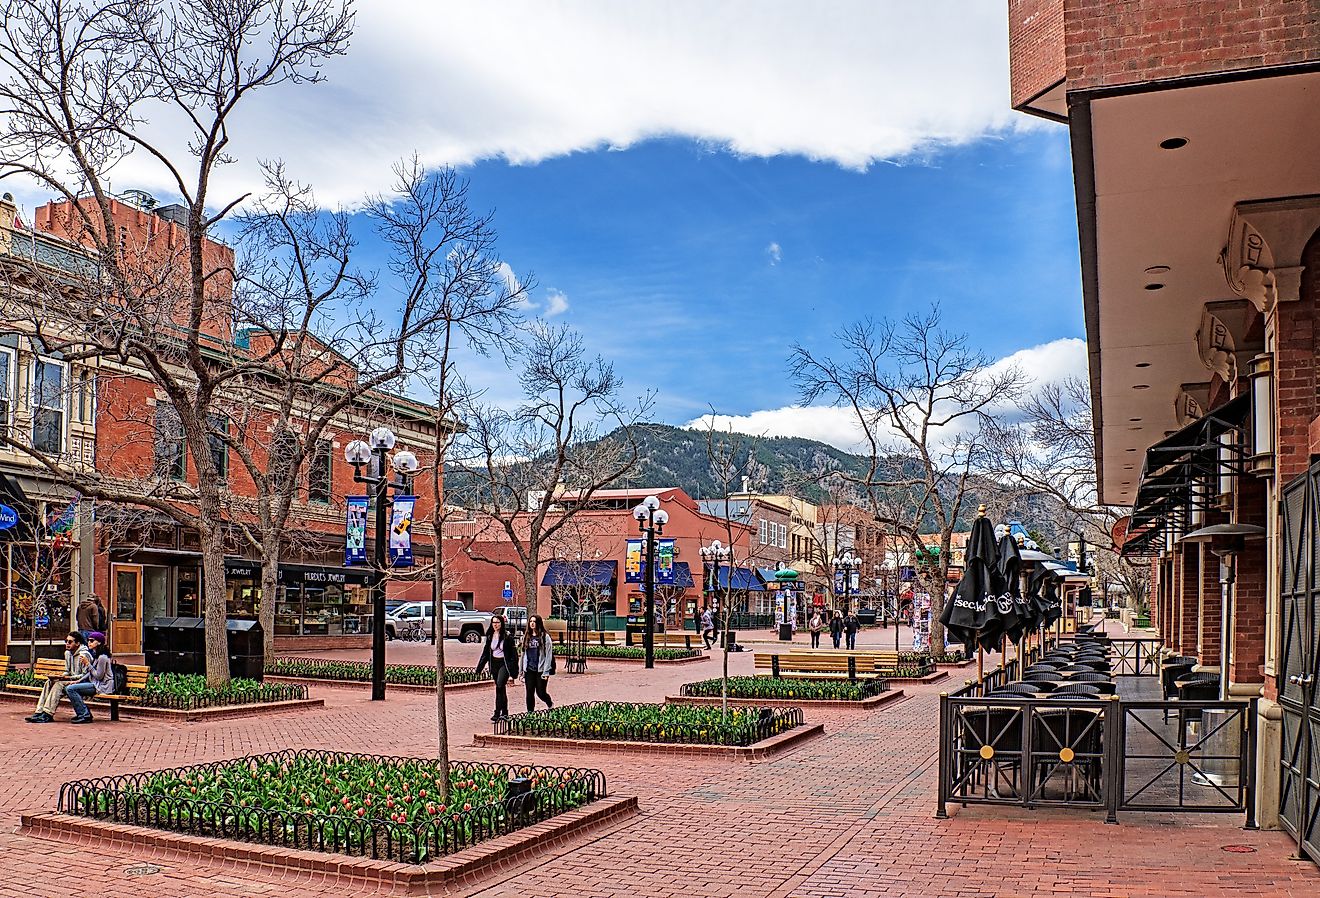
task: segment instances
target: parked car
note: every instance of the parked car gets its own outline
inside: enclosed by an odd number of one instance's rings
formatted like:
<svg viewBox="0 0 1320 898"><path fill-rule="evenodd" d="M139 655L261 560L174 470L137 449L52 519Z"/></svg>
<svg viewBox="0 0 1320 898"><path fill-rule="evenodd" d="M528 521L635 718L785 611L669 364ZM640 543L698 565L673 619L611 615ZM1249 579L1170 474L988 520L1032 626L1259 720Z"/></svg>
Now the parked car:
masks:
<svg viewBox="0 0 1320 898"><path fill-rule="evenodd" d="M516 635L521 635L527 627L527 608L523 606L501 606L494 609L493 614L502 615L510 629Z"/></svg>
<svg viewBox="0 0 1320 898"><path fill-rule="evenodd" d="M455 609L452 602L445 601L442 630L445 637L458 639L470 643L480 642L489 626L492 615L484 612ZM418 627L429 636L431 630L433 617L431 602L406 602L386 615L386 639L395 639L401 632Z"/></svg>

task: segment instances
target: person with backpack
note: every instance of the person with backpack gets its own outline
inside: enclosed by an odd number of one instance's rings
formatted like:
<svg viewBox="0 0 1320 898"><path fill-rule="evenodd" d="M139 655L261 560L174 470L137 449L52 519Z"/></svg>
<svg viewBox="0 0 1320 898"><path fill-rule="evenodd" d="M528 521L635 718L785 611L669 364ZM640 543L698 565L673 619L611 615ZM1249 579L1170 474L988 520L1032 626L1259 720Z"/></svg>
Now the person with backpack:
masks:
<svg viewBox="0 0 1320 898"><path fill-rule="evenodd" d="M486 636L484 647L474 672L479 677L488 664L495 684L495 709L491 718L492 722L509 717L506 686L509 680L516 679L519 671L519 661L516 640L506 625L503 616L497 614L492 617Z"/></svg>
<svg viewBox="0 0 1320 898"><path fill-rule="evenodd" d="M531 714L535 709L535 701L538 694L548 709L553 709L553 702L547 690L548 678L555 673L555 663L553 641L547 631L542 616L536 615L529 620L523 641L523 651L520 664L525 686L527 711Z"/></svg>
<svg viewBox="0 0 1320 898"><path fill-rule="evenodd" d="M86 698L99 694L111 694L115 692L116 678L111 653L105 643L105 634L96 630L88 634L87 642L93 659L91 665L78 681L66 686L65 692L74 708L76 714L71 723L79 724L92 723L93 717L85 702Z"/></svg>
<svg viewBox="0 0 1320 898"><path fill-rule="evenodd" d="M54 714L67 686L81 679L92 664L92 654L86 646L84 636L79 632L75 631L68 634L65 639L64 670L62 675L48 677L43 686L35 713L24 720L31 723L48 723L54 721Z"/></svg>

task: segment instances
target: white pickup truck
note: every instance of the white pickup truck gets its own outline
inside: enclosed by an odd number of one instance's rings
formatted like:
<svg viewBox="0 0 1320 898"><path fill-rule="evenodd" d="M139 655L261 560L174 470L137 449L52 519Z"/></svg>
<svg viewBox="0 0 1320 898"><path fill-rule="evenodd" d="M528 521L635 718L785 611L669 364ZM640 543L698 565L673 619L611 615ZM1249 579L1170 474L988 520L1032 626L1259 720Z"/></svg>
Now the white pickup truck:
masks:
<svg viewBox="0 0 1320 898"><path fill-rule="evenodd" d="M443 604L443 632L445 637L459 639L464 642L476 643L482 640L490 624L491 614L467 609L459 602L446 600ZM387 614L385 627L387 639L394 640L406 632L420 631L425 637L430 635L433 617L432 605L428 602L406 602Z"/></svg>

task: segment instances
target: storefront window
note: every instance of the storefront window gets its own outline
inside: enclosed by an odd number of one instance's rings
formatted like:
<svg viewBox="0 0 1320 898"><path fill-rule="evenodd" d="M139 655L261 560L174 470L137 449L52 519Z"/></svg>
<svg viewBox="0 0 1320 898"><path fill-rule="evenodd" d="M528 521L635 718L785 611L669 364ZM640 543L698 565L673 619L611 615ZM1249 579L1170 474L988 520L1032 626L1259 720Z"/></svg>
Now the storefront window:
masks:
<svg viewBox="0 0 1320 898"><path fill-rule="evenodd" d="M72 552L67 549L36 548L19 545L0 550L9 611L10 642L21 643L35 639L39 642L60 642L72 627Z"/></svg>
<svg viewBox="0 0 1320 898"><path fill-rule="evenodd" d="M226 599L228 616L235 619L256 619L259 614L261 595L259 572L257 576L249 577L226 577Z"/></svg>

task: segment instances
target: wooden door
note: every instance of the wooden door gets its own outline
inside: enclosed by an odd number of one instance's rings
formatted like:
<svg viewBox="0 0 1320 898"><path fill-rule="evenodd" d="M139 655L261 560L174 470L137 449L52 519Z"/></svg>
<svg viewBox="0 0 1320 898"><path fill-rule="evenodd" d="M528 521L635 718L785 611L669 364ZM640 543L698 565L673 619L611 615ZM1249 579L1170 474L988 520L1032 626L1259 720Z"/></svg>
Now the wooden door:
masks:
<svg viewBox="0 0 1320 898"><path fill-rule="evenodd" d="M142 565L111 564L111 585L110 608L112 616L110 642L112 651L117 654L139 654L141 650L142 628Z"/></svg>

